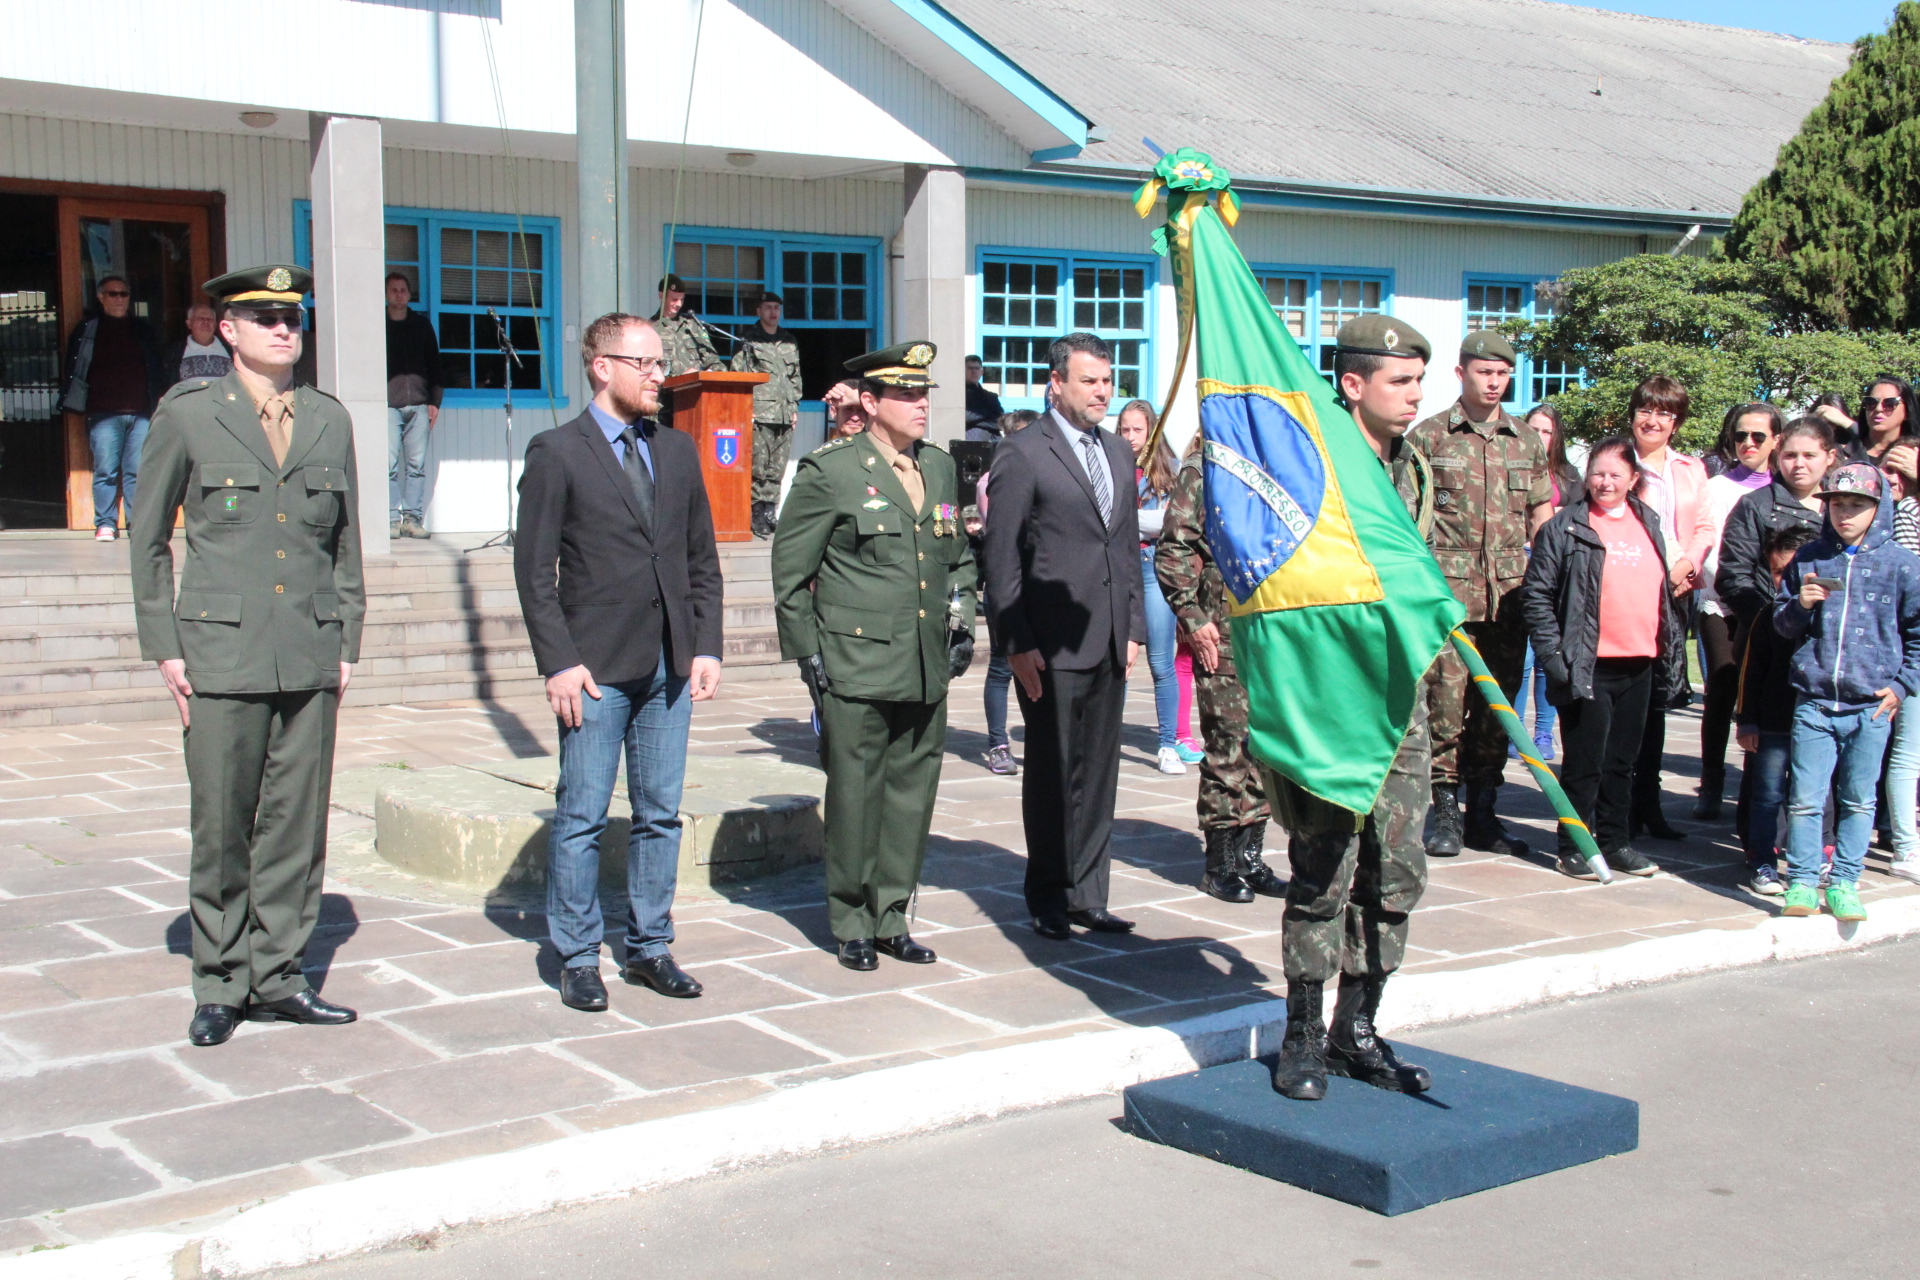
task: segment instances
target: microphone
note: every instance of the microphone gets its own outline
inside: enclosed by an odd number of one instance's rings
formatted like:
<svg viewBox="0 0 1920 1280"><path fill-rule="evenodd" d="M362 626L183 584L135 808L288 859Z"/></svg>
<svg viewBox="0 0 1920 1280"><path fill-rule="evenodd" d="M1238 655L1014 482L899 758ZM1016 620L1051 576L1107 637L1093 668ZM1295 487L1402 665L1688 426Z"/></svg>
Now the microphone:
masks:
<svg viewBox="0 0 1920 1280"><path fill-rule="evenodd" d="M486 313L495 323L499 346L517 367L524 367L518 354L508 338L503 322L494 307L490 306L486 308Z"/></svg>

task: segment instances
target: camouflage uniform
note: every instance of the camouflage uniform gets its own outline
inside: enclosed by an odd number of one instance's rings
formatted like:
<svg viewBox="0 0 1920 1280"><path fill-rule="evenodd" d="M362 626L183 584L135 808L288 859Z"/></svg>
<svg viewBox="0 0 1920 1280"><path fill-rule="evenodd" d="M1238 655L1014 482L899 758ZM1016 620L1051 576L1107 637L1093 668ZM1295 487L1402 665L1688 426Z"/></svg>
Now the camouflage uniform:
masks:
<svg viewBox="0 0 1920 1280"><path fill-rule="evenodd" d="M770 335L757 323L747 329L731 363L732 371L769 374L769 381L753 388L754 421L751 501L771 504L777 502L790 451L794 418L801 396L800 358L794 334L780 326Z"/></svg>
<svg viewBox="0 0 1920 1280"><path fill-rule="evenodd" d="M1430 540L1438 563L1467 614L1464 628L1512 703L1519 685L1528 638L1517 596L1527 568L1528 510L1551 500L1552 480L1538 434L1502 410L1489 423L1471 423L1458 401L1449 410L1416 424L1407 437L1428 461L1434 477L1434 521ZM1506 733L1483 699L1471 696L1472 682L1466 667L1448 647L1428 677L1434 785L1498 787L1508 758Z"/></svg>
<svg viewBox="0 0 1920 1280"><path fill-rule="evenodd" d="M1154 564L1165 600L1188 634L1212 622L1220 632L1218 667L1210 673L1195 659L1193 678L1206 755L1200 766L1198 817L1202 829L1242 826L1267 820L1269 812L1259 770L1246 749L1248 706L1245 690L1236 677L1229 640L1229 597L1205 539L1203 474L1197 460L1182 466L1169 495Z"/></svg>
<svg viewBox="0 0 1920 1280"><path fill-rule="evenodd" d="M1427 706L1417 698L1410 723L1372 811L1364 817L1314 797L1292 782L1261 769L1276 817L1288 831L1291 872L1282 929L1283 967L1288 983L1331 981L1337 974L1382 978L1398 969L1404 956L1409 915L1424 891L1428 869L1421 834L1428 810L1430 760ZM1396 441L1390 468L1395 486L1417 523L1424 524L1429 508L1418 452L1404 439Z"/></svg>
<svg viewBox="0 0 1920 1280"><path fill-rule="evenodd" d="M690 372L719 370L725 367L714 346L711 338L698 318L684 310L669 320L657 312L652 320L661 338L669 378ZM670 391L662 394L662 409L657 418L664 427L672 424L672 395Z"/></svg>

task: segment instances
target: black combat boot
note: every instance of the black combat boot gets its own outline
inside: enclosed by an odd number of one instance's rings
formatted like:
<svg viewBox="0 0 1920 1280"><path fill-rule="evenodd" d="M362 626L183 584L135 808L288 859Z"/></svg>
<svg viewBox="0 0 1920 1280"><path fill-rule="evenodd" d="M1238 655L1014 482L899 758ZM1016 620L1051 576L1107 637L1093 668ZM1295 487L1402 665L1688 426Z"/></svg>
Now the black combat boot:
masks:
<svg viewBox="0 0 1920 1280"><path fill-rule="evenodd" d="M1273 1084L1275 1091L1295 1100L1316 1101L1324 1098L1327 1090L1327 1034L1322 1015L1323 983L1318 981L1293 981L1288 982L1286 1031L1273 1072Z"/></svg>
<svg viewBox="0 0 1920 1280"><path fill-rule="evenodd" d="M1722 816L1722 800L1725 778L1725 764L1704 766L1697 800L1691 815L1695 821L1719 821Z"/></svg>
<svg viewBox="0 0 1920 1280"><path fill-rule="evenodd" d="M1343 974L1340 980L1334 1016L1327 1040L1326 1065L1329 1072L1383 1089L1411 1094L1423 1093L1431 1087L1431 1076L1423 1067L1399 1062L1389 1045L1375 1035L1374 1021L1387 978L1383 976L1361 978Z"/></svg>
<svg viewBox="0 0 1920 1280"><path fill-rule="evenodd" d="M1285 897L1288 883L1276 874L1263 859L1264 839L1268 825L1265 818L1237 828L1240 875L1252 893L1272 897Z"/></svg>
<svg viewBox="0 0 1920 1280"><path fill-rule="evenodd" d="M751 503L750 527L753 537L764 539L770 538L774 530L774 504L770 502L756 502Z"/></svg>
<svg viewBox="0 0 1920 1280"><path fill-rule="evenodd" d="M1496 814L1497 785L1483 785L1469 784L1463 837L1466 848L1507 854L1517 857L1524 856L1528 848L1525 842L1508 834Z"/></svg>
<svg viewBox="0 0 1920 1280"><path fill-rule="evenodd" d="M1233 903L1247 903L1253 900L1253 892L1241 875L1237 843L1240 828L1226 827L1204 827L1206 865L1201 886L1204 892L1222 901Z"/></svg>
<svg viewBox="0 0 1920 1280"><path fill-rule="evenodd" d="M1451 857L1460 855L1463 845L1463 834L1459 809L1457 784L1432 783L1432 831L1424 845L1428 857Z"/></svg>

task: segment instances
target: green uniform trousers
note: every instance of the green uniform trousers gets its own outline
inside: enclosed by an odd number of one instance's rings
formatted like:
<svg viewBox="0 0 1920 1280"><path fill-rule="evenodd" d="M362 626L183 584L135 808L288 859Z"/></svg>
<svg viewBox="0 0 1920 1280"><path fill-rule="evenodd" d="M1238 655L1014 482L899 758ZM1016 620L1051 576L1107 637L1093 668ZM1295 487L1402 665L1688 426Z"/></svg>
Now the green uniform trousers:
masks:
<svg viewBox="0 0 1920 1280"><path fill-rule="evenodd" d="M1448 643L1427 676L1431 711L1432 779L1435 784L1498 786L1504 777L1509 741L1501 723L1474 686L1469 670ZM1518 708L1524 704L1516 701L1529 637L1520 610L1510 596L1497 620L1462 623L1462 629L1480 652L1494 678L1506 693L1508 705Z"/></svg>
<svg viewBox="0 0 1920 1280"><path fill-rule="evenodd" d="M294 996L309 986L302 972L303 953L319 916L338 705L337 690L315 689L261 694L196 695L189 699L190 726L182 733L190 788L191 852L189 878L194 1001L239 1007L251 999L272 1001Z"/></svg>
<svg viewBox="0 0 1920 1280"><path fill-rule="evenodd" d="M1391 975L1404 960L1409 915L1425 890L1427 871L1422 831L1430 804L1430 756L1426 710L1417 704L1413 721L1393 761L1376 805L1355 831L1357 815L1311 796L1293 784L1263 770L1277 816L1289 832L1291 873L1282 925L1282 961L1287 980L1329 982L1338 974L1366 977Z"/></svg>
<svg viewBox="0 0 1920 1280"><path fill-rule="evenodd" d="M781 485L790 456L793 433L793 424L785 422L756 422L753 427L751 501L774 503L779 501Z"/></svg>
<svg viewBox="0 0 1920 1280"><path fill-rule="evenodd" d="M831 929L838 940L897 936L909 932L907 912L923 866L946 736L946 704L844 698L829 690L821 699L823 754L827 779L825 801L825 869Z"/></svg>
<svg viewBox="0 0 1920 1280"><path fill-rule="evenodd" d="M1198 822L1202 829L1233 828L1267 820L1269 812L1261 773L1246 748L1249 712L1246 691L1238 679L1229 648L1223 637L1217 670L1208 674L1196 656L1193 663L1194 693L1206 756L1199 766Z"/></svg>

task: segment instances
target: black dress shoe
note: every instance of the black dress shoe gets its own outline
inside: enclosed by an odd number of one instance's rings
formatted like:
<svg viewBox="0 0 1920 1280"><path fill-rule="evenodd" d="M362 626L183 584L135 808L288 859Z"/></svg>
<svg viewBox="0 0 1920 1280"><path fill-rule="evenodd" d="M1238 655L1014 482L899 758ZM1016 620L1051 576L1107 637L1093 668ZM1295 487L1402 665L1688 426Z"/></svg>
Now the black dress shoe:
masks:
<svg viewBox="0 0 1920 1280"><path fill-rule="evenodd" d="M1093 931L1112 933L1131 933L1136 927L1135 923L1112 915L1104 908L1094 908L1086 910L1067 912L1068 921Z"/></svg>
<svg viewBox="0 0 1920 1280"><path fill-rule="evenodd" d="M861 938L841 941L838 947L839 962L842 966L852 970L864 972L876 970L878 966L874 940Z"/></svg>
<svg viewBox="0 0 1920 1280"><path fill-rule="evenodd" d="M193 1046L206 1047L222 1044L230 1038L243 1016L243 1008L217 1003L206 1003L198 1006L189 1026L188 1039Z"/></svg>
<svg viewBox="0 0 1920 1280"><path fill-rule="evenodd" d="M1070 940L1073 936L1067 914L1063 912L1044 912L1033 917L1032 927L1036 933L1043 937L1053 940Z"/></svg>
<svg viewBox="0 0 1920 1280"><path fill-rule="evenodd" d="M932 964L938 959L933 950L913 940L910 935L904 933L895 937L877 938L873 942L876 950L902 962L917 964Z"/></svg>
<svg viewBox="0 0 1920 1280"><path fill-rule="evenodd" d="M249 1004L246 1013L247 1020L257 1022L283 1021L309 1025L343 1025L357 1021L357 1015L354 1010L327 1002L310 988L280 1000L268 1002L255 1001Z"/></svg>
<svg viewBox="0 0 1920 1280"><path fill-rule="evenodd" d="M608 1007L608 997L605 985L597 966L575 966L562 969L560 984L560 997L565 1006L586 1012L604 1012Z"/></svg>
<svg viewBox="0 0 1920 1280"><path fill-rule="evenodd" d="M656 957L644 957L629 961L624 971L627 982L648 986L663 995L676 998L691 998L701 996L703 985L680 968L669 954Z"/></svg>

